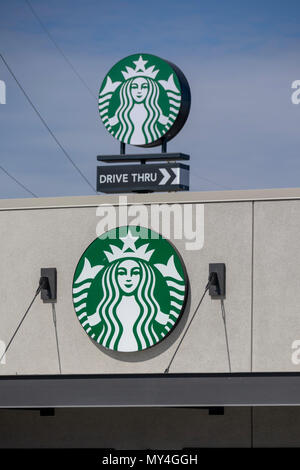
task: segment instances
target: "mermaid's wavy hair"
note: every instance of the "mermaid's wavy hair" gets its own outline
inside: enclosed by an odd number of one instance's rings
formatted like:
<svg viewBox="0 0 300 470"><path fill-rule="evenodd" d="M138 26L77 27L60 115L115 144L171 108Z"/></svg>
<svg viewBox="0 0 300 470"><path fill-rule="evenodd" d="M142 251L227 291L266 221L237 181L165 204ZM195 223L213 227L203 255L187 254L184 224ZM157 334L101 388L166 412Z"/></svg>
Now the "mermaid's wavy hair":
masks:
<svg viewBox="0 0 300 470"><path fill-rule="evenodd" d="M155 282L155 273L152 267L144 260L134 259L140 268L140 280L135 292L135 297L140 309L139 315L133 327L133 332L136 339L139 350L147 348L159 341L153 327L153 323L156 316L160 309L159 305L154 296ZM97 308L97 312L101 320L103 327L98 340L104 347L117 350L120 339L122 335L123 329L122 325L117 315L117 309L121 301L123 295L117 279L117 273L119 265L122 261L118 260L110 264L103 273L102 280L102 288L103 296Z"/></svg>

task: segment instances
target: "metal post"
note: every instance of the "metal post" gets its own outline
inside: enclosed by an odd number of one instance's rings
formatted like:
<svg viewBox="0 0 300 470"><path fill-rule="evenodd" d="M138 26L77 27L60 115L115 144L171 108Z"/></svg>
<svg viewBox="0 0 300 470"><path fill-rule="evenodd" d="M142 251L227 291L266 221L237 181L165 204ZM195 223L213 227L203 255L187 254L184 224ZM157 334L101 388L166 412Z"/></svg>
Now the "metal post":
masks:
<svg viewBox="0 0 300 470"><path fill-rule="evenodd" d="M126 151L126 144L122 142L120 144L120 153L121 155L125 155Z"/></svg>
<svg viewBox="0 0 300 470"><path fill-rule="evenodd" d="M162 141L162 153L167 153L167 140L164 138Z"/></svg>

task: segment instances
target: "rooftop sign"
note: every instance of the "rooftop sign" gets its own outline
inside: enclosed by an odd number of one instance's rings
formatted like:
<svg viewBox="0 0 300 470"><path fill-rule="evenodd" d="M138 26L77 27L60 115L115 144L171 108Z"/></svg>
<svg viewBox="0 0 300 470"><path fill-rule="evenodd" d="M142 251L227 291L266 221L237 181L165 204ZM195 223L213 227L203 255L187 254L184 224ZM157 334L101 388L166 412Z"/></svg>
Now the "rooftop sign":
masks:
<svg viewBox="0 0 300 470"><path fill-rule="evenodd" d="M108 132L122 143L145 147L154 147L170 140L181 130L188 116L190 108L190 88L184 75L177 66L156 56L148 54L134 54L123 59L113 66L104 79L99 92L99 108L100 116Z"/></svg>

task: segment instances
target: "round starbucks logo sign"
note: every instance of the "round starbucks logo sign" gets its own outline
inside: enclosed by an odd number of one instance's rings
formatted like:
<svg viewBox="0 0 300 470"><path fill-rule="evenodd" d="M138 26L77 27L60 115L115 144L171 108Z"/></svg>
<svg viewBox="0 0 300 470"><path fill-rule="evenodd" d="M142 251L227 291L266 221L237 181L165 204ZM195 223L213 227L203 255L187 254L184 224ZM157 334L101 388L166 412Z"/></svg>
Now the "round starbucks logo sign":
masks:
<svg viewBox="0 0 300 470"><path fill-rule="evenodd" d="M176 135L183 126L188 116L190 108L190 91L188 83L185 77L178 67L158 57L147 54L135 54L123 59L113 66L104 79L99 92L99 108L100 116L106 128L115 138L124 143L145 147L160 145L164 140L168 141Z"/></svg>
<svg viewBox="0 0 300 470"><path fill-rule="evenodd" d="M81 257L75 271L73 283L73 301L76 314L83 328L92 339L107 349L118 351L129 352L143 350L153 346L165 338L173 329L179 320L184 308L187 294L187 280L183 262L173 245L159 234L148 229L134 226L126 226L117 228L104 234L92 242Z"/></svg>

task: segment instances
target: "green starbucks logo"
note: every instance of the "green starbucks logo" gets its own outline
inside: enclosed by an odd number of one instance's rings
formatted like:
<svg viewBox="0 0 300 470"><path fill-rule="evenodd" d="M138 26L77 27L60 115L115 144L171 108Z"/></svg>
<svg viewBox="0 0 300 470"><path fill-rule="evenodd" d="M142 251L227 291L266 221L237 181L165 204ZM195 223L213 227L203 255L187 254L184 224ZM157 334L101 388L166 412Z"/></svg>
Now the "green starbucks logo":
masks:
<svg viewBox="0 0 300 470"><path fill-rule="evenodd" d="M185 123L190 109L190 90L186 79L181 71L174 65L153 55L145 54L134 54L118 62L109 72L102 83L99 94L99 108L100 116L106 128L115 138L124 143L146 147L160 145L163 139L169 140L175 136Z"/></svg>
<svg viewBox="0 0 300 470"><path fill-rule="evenodd" d="M83 328L92 339L106 348L111 350L127 352L139 351L153 346L165 338L176 325L184 308L187 294L187 282L184 265L179 255L171 243L158 234L149 229L133 226L126 226L117 228L104 234L92 242L82 256L76 268L73 283L73 301L76 314Z"/></svg>

